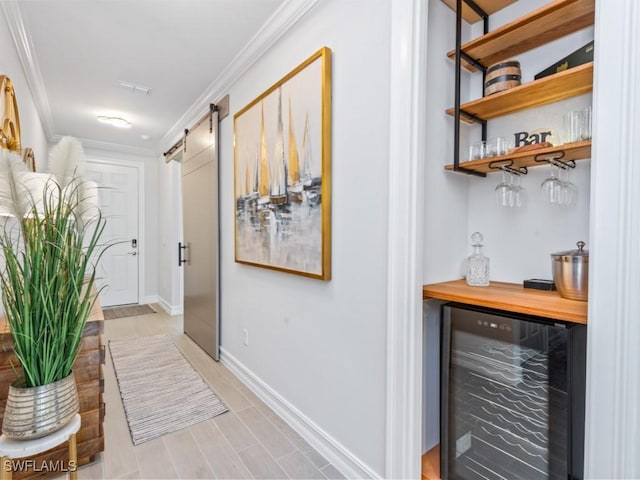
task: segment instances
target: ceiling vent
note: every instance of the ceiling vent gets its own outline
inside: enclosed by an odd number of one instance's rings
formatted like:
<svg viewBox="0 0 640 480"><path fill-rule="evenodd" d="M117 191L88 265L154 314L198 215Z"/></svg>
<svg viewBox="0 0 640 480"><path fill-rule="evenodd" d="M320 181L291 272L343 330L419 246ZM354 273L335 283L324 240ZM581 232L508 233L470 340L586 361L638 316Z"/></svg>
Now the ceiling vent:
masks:
<svg viewBox="0 0 640 480"><path fill-rule="evenodd" d="M118 84L120 87L136 95L144 95L148 96L151 92L151 88L129 82L123 81L119 81Z"/></svg>

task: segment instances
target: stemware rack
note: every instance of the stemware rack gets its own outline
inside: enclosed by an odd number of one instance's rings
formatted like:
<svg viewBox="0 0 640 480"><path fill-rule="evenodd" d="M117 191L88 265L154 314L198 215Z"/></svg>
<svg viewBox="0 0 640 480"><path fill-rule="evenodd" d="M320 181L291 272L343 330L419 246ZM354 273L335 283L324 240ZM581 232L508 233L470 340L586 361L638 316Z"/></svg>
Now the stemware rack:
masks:
<svg viewBox="0 0 640 480"><path fill-rule="evenodd" d="M593 61L495 94L461 104L461 72L463 68L471 72L481 71L484 86L486 68L492 64L532 49L594 24L595 0L556 0L489 33L489 12L494 12L513 2L509 0L442 0L456 11L456 30L455 49L447 54L455 63L454 106L445 112L454 117L454 139L453 164L445 166L447 170L484 177L489 172L505 169L515 174L526 174L528 167L553 162L562 168L575 168L575 160L591 158L591 140L476 160L460 162L460 134L461 122L481 125L481 140L487 140L487 120L529 108L551 103L592 91ZM482 19L484 35L463 45L461 40L463 16L471 22Z"/></svg>
<svg viewBox="0 0 640 480"><path fill-rule="evenodd" d="M464 169L472 171L483 176L490 172L507 169L512 173L521 174L526 174L528 168L542 164L552 163L561 168L574 168L577 161L589 158L591 154L591 140L587 140L558 146L552 146L521 152L513 152L505 155L490 157L474 161L464 162ZM447 165L445 169L451 171L455 171L455 165Z"/></svg>

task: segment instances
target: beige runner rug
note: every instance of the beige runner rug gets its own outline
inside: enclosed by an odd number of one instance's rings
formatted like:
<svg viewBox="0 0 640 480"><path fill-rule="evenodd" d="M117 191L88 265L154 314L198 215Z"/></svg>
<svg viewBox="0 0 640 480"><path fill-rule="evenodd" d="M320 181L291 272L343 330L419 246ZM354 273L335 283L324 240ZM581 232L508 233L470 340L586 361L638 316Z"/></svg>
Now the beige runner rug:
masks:
<svg viewBox="0 0 640 480"><path fill-rule="evenodd" d="M188 427L228 411L226 407L211 390L209 386L182 355L170 339L164 335L109 341L109 346L132 439L134 446L165 434Z"/></svg>

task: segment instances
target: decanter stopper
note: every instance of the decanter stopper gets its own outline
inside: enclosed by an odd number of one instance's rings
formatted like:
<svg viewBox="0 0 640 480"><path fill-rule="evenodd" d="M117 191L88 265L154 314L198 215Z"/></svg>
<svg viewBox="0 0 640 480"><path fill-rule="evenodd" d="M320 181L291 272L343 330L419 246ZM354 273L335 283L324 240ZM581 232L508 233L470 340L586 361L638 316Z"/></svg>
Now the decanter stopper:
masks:
<svg viewBox="0 0 640 480"><path fill-rule="evenodd" d="M480 232L476 232L471 235L473 253L467 258L467 270L466 281L469 286L489 286L489 258L482 253L482 246L483 237Z"/></svg>

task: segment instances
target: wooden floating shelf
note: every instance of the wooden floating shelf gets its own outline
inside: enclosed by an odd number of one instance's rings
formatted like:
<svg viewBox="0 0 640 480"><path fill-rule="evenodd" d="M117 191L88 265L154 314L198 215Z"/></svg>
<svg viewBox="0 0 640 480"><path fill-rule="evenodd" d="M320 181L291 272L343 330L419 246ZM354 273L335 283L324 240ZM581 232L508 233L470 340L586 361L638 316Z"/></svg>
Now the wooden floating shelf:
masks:
<svg viewBox="0 0 640 480"><path fill-rule="evenodd" d="M460 106L461 110L482 119L487 120L495 118L526 109L544 105L590 92L593 88L592 82L593 74L593 61L589 63L524 84L501 92L465 103ZM448 108L445 113L454 116L454 108ZM461 115L461 119L469 123L473 122Z"/></svg>
<svg viewBox="0 0 640 480"><path fill-rule="evenodd" d="M594 25L595 7L595 0L556 0L536 10L461 46L461 50L481 64L487 67L493 64L520 54L587 27ZM462 59L462 66L470 71L476 71L476 68ZM455 49L447 54L450 58L455 58Z"/></svg>
<svg viewBox="0 0 640 480"><path fill-rule="evenodd" d="M475 3L486 13L490 15L515 2L517 0L475 0ZM482 19L481 17L463 1L462 8L462 16L465 21L472 24ZM445 4L455 12L456 10L456 0L442 0Z"/></svg>
<svg viewBox="0 0 640 480"><path fill-rule="evenodd" d="M587 324L587 313L588 303L580 301L562 298L557 291L544 291L532 289L525 289L522 285L492 281L488 287L478 287L468 286L464 280L456 280L454 281L432 284L423 286L423 298L451 301L506 311L583 324Z"/></svg>
<svg viewBox="0 0 640 480"><path fill-rule="evenodd" d="M511 160L513 161L512 168L524 167L530 167L547 164L542 162L536 162L534 158L557 158L564 162L573 161L577 161L591 158L591 140L543 148L477 160L461 162L459 166L465 169L484 173L499 172L498 165L503 165ZM445 170L454 171L453 164L445 165ZM559 152L564 152L564 156L560 157ZM493 168L489 167L493 164Z"/></svg>

